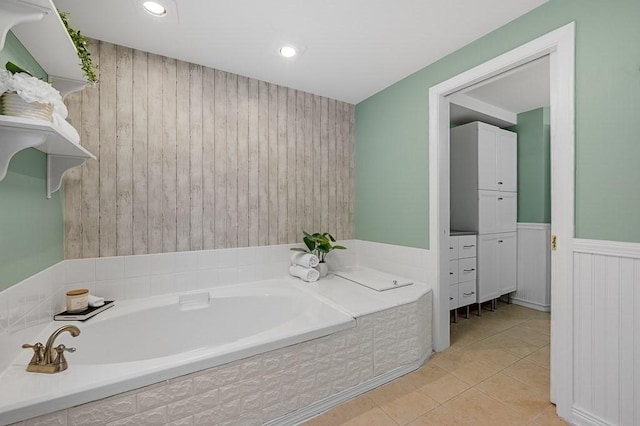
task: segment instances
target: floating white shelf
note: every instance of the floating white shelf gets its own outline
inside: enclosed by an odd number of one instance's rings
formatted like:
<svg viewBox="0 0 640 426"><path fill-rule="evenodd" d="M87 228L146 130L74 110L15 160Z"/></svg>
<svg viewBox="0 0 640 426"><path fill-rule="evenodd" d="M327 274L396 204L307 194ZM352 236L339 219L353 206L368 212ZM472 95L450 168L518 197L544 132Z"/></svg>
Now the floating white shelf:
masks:
<svg viewBox="0 0 640 426"><path fill-rule="evenodd" d="M0 115L0 181L6 176L9 163L12 157L17 153L26 148L35 148L47 154L47 198L51 198L51 194L55 192L60 188L63 176L66 171L72 168L83 164L86 159L95 159L94 155L81 146L71 141L48 122L39 120Z"/></svg>
<svg viewBox="0 0 640 426"><path fill-rule="evenodd" d="M76 49L62 21L52 0L0 0L0 50L4 47L5 38L10 29L34 58L47 73L50 81L61 93L63 97L70 92L81 90L88 83L81 68Z"/></svg>

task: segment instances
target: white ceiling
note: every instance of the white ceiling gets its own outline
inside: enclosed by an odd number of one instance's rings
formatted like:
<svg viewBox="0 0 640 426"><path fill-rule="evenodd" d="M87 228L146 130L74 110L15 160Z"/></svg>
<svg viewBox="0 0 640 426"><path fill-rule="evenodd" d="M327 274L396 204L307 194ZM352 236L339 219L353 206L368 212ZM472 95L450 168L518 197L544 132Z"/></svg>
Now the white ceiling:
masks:
<svg viewBox="0 0 640 426"><path fill-rule="evenodd" d="M60 10L70 12L72 25L90 37L194 63L352 103L357 103L467 44L543 4L546 0L333 0L311 1L289 0L235 0L227 1L195 0L162 0L171 12L166 18L154 18L141 11L141 0L53 0ZM279 56L278 49L284 43L292 44L302 51L296 58L287 60Z"/></svg>
<svg viewBox="0 0 640 426"><path fill-rule="evenodd" d="M521 66L496 78L489 82L465 92L466 95L514 113L526 112L536 108L550 105L550 86L549 55Z"/></svg>
<svg viewBox="0 0 640 426"><path fill-rule="evenodd" d="M550 80L549 57L548 55L479 84L464 91L465 95L488 105L516 114L532 110L537 108L550 106ZM453 125L459 125L475 121L481 121L501 127L508 127L515 123L503 120L495 115L476 110L457 104L452 100L450 111L450 120Z"/></svg>

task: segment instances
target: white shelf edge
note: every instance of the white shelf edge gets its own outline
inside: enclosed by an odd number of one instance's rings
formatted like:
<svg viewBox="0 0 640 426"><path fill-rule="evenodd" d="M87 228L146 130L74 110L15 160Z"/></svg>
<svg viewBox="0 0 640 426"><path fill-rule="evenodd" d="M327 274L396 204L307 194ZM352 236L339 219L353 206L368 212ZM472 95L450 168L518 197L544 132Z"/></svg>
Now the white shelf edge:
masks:
<svg viewBox="0 0 640 426"><path fill-rule="evenodd" d="M63 23L52 0L1 0L0 5L0 50L4 45L7 33L10 29L50 77L49 79L53 86L60 91L64 98L70 92L81 90L88 82L82 70L76 48ZM47 39L47 43L42 42Z"/></svg>
<svg viewBox="0 0 640 426"><path fill-rule="evenodd" d="M95 159L96 157L83 147L70 140L47 121L0 115L0 181L6 176L10 160L17 153L27 148L35 148L47 154L47 198L51 198L52 193L56 192L60 188L64 174L70 169L82 164L88 159Z"/></svg>

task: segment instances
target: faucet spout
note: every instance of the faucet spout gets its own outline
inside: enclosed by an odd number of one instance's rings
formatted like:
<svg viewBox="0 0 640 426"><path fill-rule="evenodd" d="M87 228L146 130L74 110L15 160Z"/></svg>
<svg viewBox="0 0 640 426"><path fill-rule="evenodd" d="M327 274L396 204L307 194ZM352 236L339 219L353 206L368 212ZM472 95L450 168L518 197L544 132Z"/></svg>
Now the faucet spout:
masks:
<svg viewBox="0 0 640 426"><path fill-rule="evenodd" d="M53 360L54 344L57 337L63 332L68 331L73 337L77 337L80 333L80 329L78 327L71 325L65 325L53 332L47 341L44 350L44 364L52 364Z"/></svg>

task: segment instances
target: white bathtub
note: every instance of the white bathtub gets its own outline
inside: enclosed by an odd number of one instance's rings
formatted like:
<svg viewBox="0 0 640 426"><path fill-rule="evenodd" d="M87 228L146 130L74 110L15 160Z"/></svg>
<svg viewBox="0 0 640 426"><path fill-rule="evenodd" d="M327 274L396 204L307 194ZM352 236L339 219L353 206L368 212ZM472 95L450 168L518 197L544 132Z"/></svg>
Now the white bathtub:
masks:
<svg viewBox="0 0 640 426"><path fill-rule="evenodd" d="M116 302L116 306L85 322L51 322L37 339L44 343L51 332L62 325L71 323L79 327L82 333L75 339L65 332L55 342L78 348L77 352L66 355L69 365L68 371L52 375L24 372L32 353L25 350L0 377L0 423L9 423L77 405L165 380L355 327L355 319L325 300L305 290L301 282L291 279L286 279L215 288L207 291L211 298L210 303L179 304L179 295L168 295L145 299Z"/></svg>

